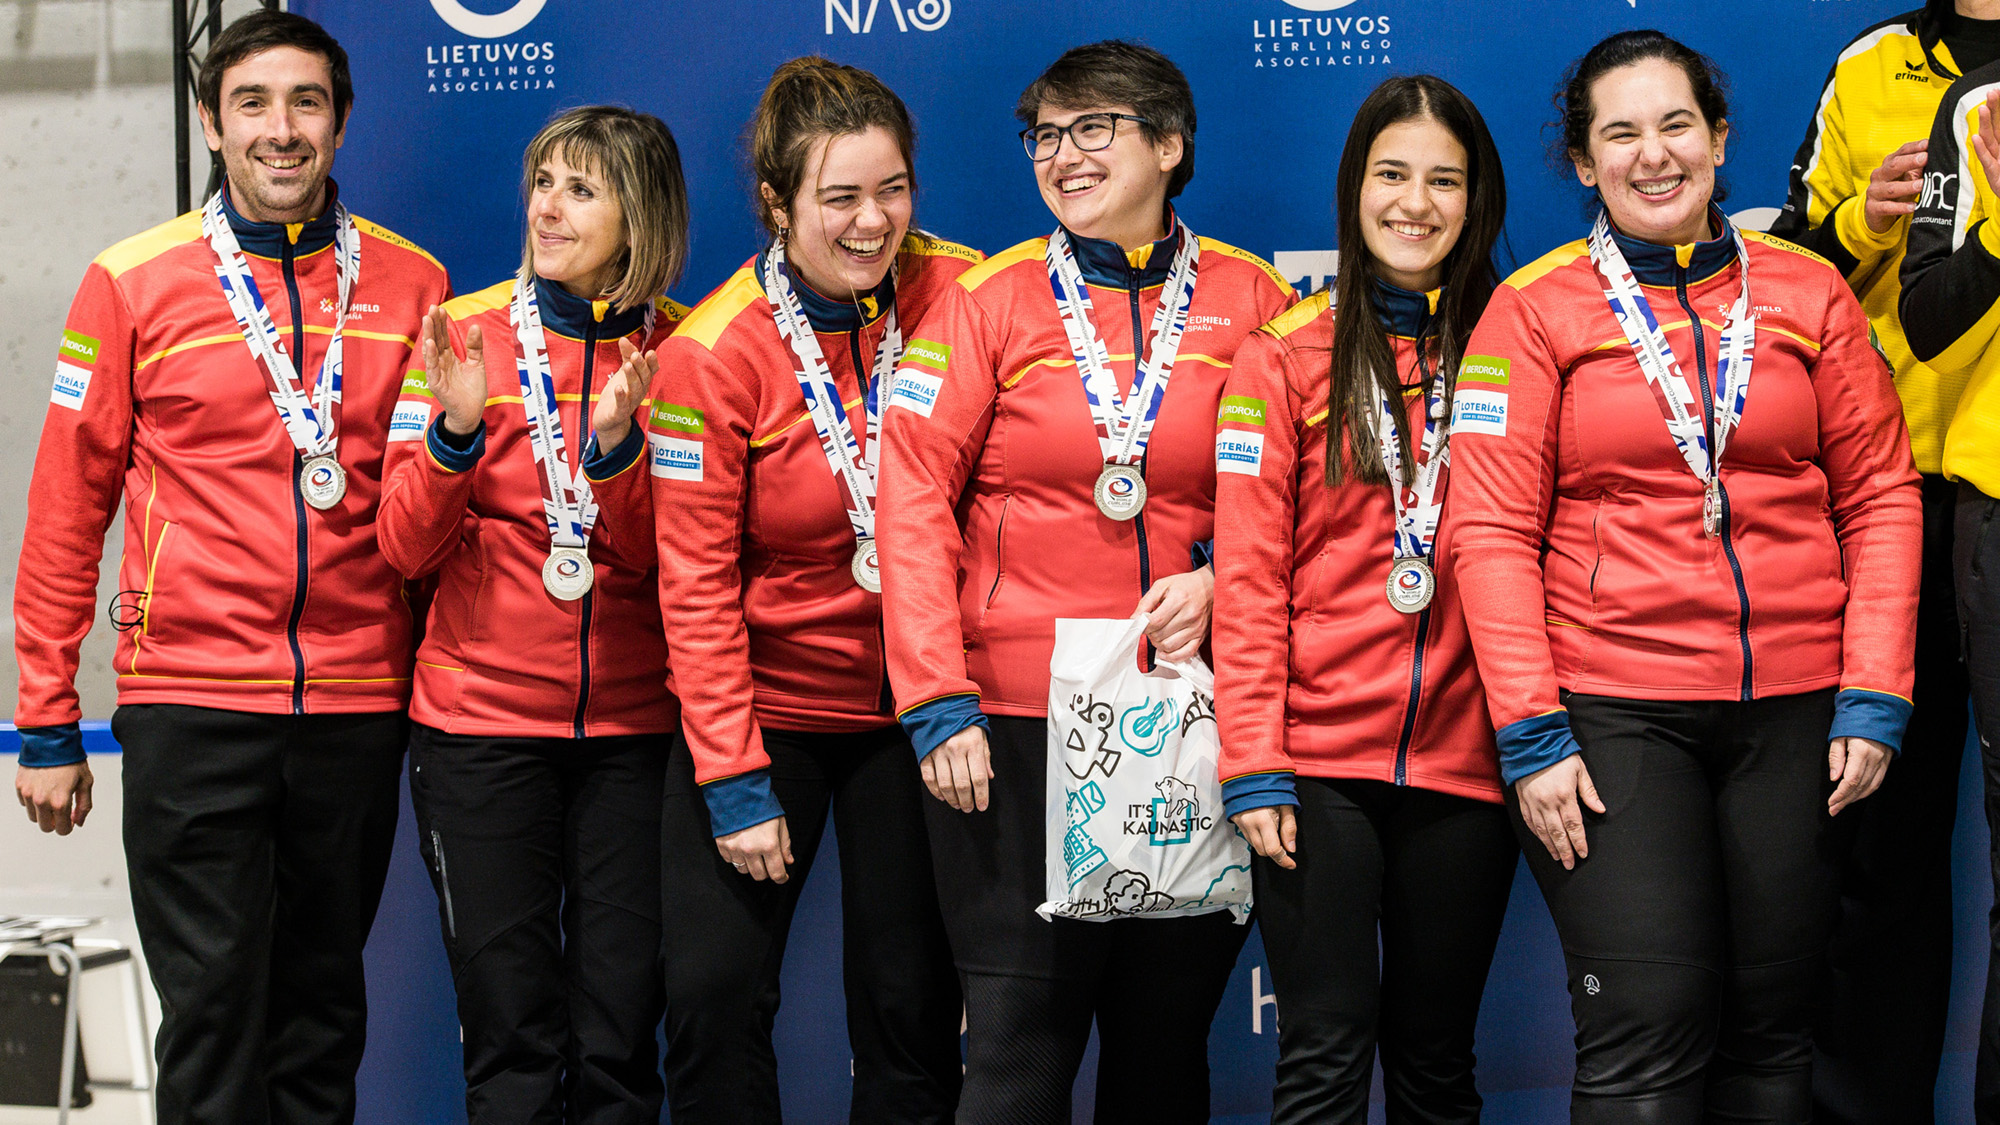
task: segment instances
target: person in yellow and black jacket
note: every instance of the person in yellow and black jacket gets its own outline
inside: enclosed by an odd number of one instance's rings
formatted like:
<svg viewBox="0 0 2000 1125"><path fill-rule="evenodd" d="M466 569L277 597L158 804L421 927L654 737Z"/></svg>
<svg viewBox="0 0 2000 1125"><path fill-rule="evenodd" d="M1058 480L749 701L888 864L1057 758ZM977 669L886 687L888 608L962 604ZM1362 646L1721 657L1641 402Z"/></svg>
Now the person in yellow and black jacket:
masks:
<svg viewBox="0 0 2000 1125"><path fill-rule="evenodd" d="M1770 232L1815 251L1843 272L1893 370L1924 492L1924 566L1917 641L1917 688L1903 755L1880 791L1856 809L1860 822L1847 846L1841 885L1844 905L1817 1022L1814 1085L1817 1118L1829 1122L1928 1121L1942 1049L1950 979L1950 845L1965 735L1967 680L1959 652L1951 578L1953 486L1940 472L1944 437L1964 379L1931 367L1913 354L1897 310L1906 240L1920 193L1947 170L1925 156L1931 121L1951 82L2000 55L1999 0L1931 0L1922 7L1867 26L1841 49L1829 73L1791 170L1788 200Z"/></svg>
<svg viewBox="0 0 2000 1125"><path fill-rule="evenodd" d="M2000 145L1995 141L1994 116L2000 112L2000 61L1969 72L1950 87L1934 120L1924 194L1912 221L1902 272L1901 314L1912 353L1963 388L1942 443L1942 471L1957 483L1953 563L1959 625L1984 757L1986 811L1989 826L2000 820L2000 753L1991 748L2000 735L2000 593L1987 581L1988 568L2000 564L2000 541L1986 533L2000 506L2000 345L2000 231L1991 220L2000 210L1992 185L2000 176ZM2000 935L1992 940L1975 1081L1975 1118L1982 1123L2000 1122L2000 979L1989 971L2000 958ZM1994 879L2000 887L2000 860L1995 860Z"/></svg>

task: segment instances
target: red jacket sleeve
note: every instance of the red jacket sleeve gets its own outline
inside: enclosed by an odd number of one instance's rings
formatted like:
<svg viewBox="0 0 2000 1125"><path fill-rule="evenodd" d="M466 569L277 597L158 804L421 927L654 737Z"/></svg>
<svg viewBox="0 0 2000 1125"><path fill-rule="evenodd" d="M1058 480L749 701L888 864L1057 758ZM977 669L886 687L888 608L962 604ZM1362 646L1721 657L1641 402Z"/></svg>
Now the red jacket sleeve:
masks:
<svg viewBox="0 0 2000 1125"><path fill-rule="evenodd" d="M1842 692L1865 691L1907 700L1913 687L1916 613L1923 541L1921 501L1905 421L1888 366L1871 345L1866 315L1841 279L1829 272L1828 316L1820 353L1812 372L1820 438L1820 464L1827 477L1834 525L1840 543L1849 592L1843 627Z"/></svg>
<svg viewBox="0 0 2000 1125"><path fill-rule="evenodd" d="M1451 491L1445 515L1454 522L1452 561L1461 589L1480 591L1465 601L1465 612L1493 723L1502 736L1503 767L1508 756L1507 727L1516 723L1562 712L1547 629L1540 547L1555 488L1563 373L1535 308L1517 288L1505 284L1497 290L1466 347L1465 363L1492 363L1506 368L1506 384L1459 382L1450 439ZM1489 401L1474 422L1468 410L1470 394L1499 397L1498 422ZM1510 783L1518 774L1502 770Z"/></svg>
<svg viewBox="0 0 2000 1125"><path fill-rule="evenodd" d="M459 545L474 481L478 452L483 450L484 422L472 454L456 456L439 445L438 429L442 412L420 372L406 375L386 447L383 487L376 532L384 555L406 578L417 579L433 573ZM490 402L492 373L495 363L506 363L511 343L488 330L482 333ZM453 318L449 326L451 346L463 357L468 326Z"/></svg>
<svg viewBox="0 0 2000 1125"><path fill-rule="evenodd" d="M661 349L661 369L654 381L649 429L652 511L669 514L655 523L661 607L669 638L669 660L698 784L705 785L769 766L754 712L752 666L744 613L741 553L751 436L758 414L759 373L748 365L726 363L708 348L686 337L673 337Z"/></svg>
<svg viewBox="0 0 2000 1125"><path fill-rule="evenodd" d="M26 528L15 585L15 647L20 677L15 723L23 728L77 723L81 717L75 682L81 642L91 626L105 533L118 506L123 479L132 451L135 328L130 310L112 277L100 264L90 266L71 307L57 354L56 376L29 487ZM159 538L148 525L143 541L149 554ZM135 496L132 519L145 519L141 497Z"/></svg>
<svg viewBox="0 0 2000 1125"><path fill-rule="evenodd" d="M973 293L953 283L933 306L912 336L897 374L897 385L884 412L877 531L883 575L883 612L888 665L899 715L946 697L979 697L979 687L967 676L958 592L962 533L954 512L961 492L984 444L998 395L1002 336L991 325Z"/></svg>
<svg viewBox="0 0 2000 1125"><path fill-rule="evenodd" d="M1296 468L1305 412L1288 385L1289 347L1264 330L1248 336L1236 353L1224 390L1224 402L1239 405L1218 428L1218 443L1236 434L1262 438L1262 456L1254 476L1240 470L1241 462L1219 460L1216 479L1214 649L1216 668L1216 707L1221 739L1218 767L1222 783L1253 775L1294 771L1294 764L1285 748L1285 710L1290 664L1290 607L1298 496ZM1262 422L1250 423L1246 399L1256 402Z"/></svg>
<svg viewBox="0 0 2000 1125"><path fill-rule="evenodd" d="M654 402L650 393L635 413L633 426L639 445L636 456L623 462L602 450L599 459L585 461L585 469L600 510L592 542L602 542L604 550L641 574L657 565L657 545L648 462L650 449L645 435ZM641 352L661 352L687 309L662 297L656 303L659 313L653 336L641 344Z"/></svg>

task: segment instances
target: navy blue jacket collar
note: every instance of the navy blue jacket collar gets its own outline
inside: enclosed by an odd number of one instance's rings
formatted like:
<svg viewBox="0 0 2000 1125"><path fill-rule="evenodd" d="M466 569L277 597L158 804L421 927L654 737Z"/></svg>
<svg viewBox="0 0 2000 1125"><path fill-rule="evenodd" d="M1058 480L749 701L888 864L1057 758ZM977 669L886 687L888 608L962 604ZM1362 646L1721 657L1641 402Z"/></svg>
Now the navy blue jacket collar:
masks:
<svg viewBox="0 0 2000 1125"><path fill-rule="evenodd" d="M1419 339L1427 330L1434 312L1430 293L1408 290L1389 283L1377 277L1372 279L1371 304L1389 334L1414 340Z"/></svg>
<svg viewBox="0 0 2000 1125"><path fill-rule="evenodd" d="M595 323L595 339L604 340L624 336L638 330L644 324L645 306L641 305L623 312L612 311L608 302L594 302L570 293L560 285L537 275L535 279L538 306L545 330L578 340L586 339Z"/></svg>
<svg viewBox="0 0 2000 1125"><path fill-rule="evenodd" d="M892 277L887 274L873 290L859 295L853 300L839 299L820 293L799 275L788 258L784 266L788 278L815 333L842 333L855 331L879 319L894 304L894 287ZM903 325L906 332L914 325Z"/></svg>
<svg viewBox="0 0 2000 1125"><path fill-rule="evenodd" d="M1123 289L1132 288L1136 271L1138 289L1164 284L1185 229L1169 206L1166 235L1153 243L1129 253L1112 241L1082 237L1065 228L1086 283L1097 287Z"/></svg>
<svg viewBox="0 0 2000 1125"><path fill-rule="evenodd" d="M234 208L227 180L222 187L222 199L225 215L244 253L271 259L282 258L288 243L292 244L294 256L303 256L330 246L334 240L337 184L329 177L325 202L319 215L303 224L266 223L247 219Z"/></svg>
<svg viewBox="0 0 2000 1125"><path fill-rule="evenodd" d="M1714 276L1735 262L1737 254L1735 241L1726 219L1718 207L1710 206L1710 230L1720 234L1684 247L1646 242L1626 235L1613 224L1612 235L1631 268L1635 278L1642 285L1671 287L1683 280L1690 284Z"/></svg>

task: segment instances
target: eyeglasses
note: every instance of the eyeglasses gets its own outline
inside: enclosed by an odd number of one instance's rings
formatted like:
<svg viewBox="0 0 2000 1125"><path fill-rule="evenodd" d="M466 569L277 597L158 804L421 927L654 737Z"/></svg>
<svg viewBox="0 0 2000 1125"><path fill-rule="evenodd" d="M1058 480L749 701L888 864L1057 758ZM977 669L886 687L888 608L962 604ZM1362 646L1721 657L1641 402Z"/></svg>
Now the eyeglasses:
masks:
<svg viewBox="0 0 2000 1125"><path fill-rule="evenodd" d="M1026 152L1034 162L1043 162L1055 156L1065 135L1069 136L1077 151L1092 152L1108 148L1116 138L1116 122L1123 120L1150 126L1148 119L1128 114L1112 113L1093 113L1080 116L1069 125L1039 124L1023 130L1019 134Z"/></svg>

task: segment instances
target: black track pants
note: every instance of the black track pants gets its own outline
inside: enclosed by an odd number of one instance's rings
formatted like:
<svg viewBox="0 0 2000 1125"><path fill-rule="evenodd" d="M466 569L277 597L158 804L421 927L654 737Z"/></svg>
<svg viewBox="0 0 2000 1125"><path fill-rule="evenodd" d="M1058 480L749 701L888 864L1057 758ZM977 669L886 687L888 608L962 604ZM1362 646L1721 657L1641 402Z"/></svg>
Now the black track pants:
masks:
<svg viewBox="0 0 2000 1125"><path fill-rule="evenodd" d="M1034 910L1045 898L1046 723L1044 719L990 716L994 775L988 811L964 814L926 795L925 806L951 947L965 982L968 1039L965 1090L957 1120L963 1125L1036 1125L1069 1121L1072 1088L1094 1017L1101 1042L1095 1119L1103 1124L1205 1122L1209 1103L1208 1036L1213 1017L1248 931L1227 913L1163 919L1130 918L1104 922L1040 918Z"/></svg>
<svg viewBox="0 0 2000 1125"><path fill-rule="evenodd" d="M1254 861L1256 903L1280 1018L1280 1053L1274 1097L1273 1125L1365 1125L1378 1040L1385 1083L1387 1119L1392 1123L1477 1123L1482 1102L1474 1087L1474 1027L1512 884L1518 849L1504 806L1384 782L1298 777L1297 868L1289 871L1262 857Z"/></svg>
<svg viewBox="0 0 2000 1125"><path fill-rule="evenodd" d="M665 918L661 947L668 995L666 1073L674 1125L763 1124L781 1120L772 1030L779 1005L779 980L791 922L830 813L838 835L843 915L844 982L854 1078L850 1121L875 1125L949 1122L959 1097L961 999L941 921L919 800L926 800L910 743L897 726L856 733L763 732L773 790L786 815L794 861L787 883L756 882L720 858L686 744L677 739L670 761L661 829Z"/></svg>
<svg viewBox="0 0 2000 1125"><path fill-rule="evenodd" d="M116 709L111 726L123 752L124 841L135 919L150 972L162 999L156 1113L160 1125L347 1125L355 1120L355 1075L363 1054L367 1018L362 952L378 906L394 841L406 720L397 714L265 715L158 703Z"/></svg>
<svg viewBox="0 0 2000 1125"><path fill-rule="evenodd" d="M649 1125L658 1121L662 1099L656 1033L663 1007L655 952L660 934L658 826L667 735L510 739L450 734L418 724L411 737L411 789L422 851L438 895L441 922L458 996L470 1125Z"/></svg>
<svg viewBox="0 0 2000 1125"><path fill-rule="evenodd" d="M1983 763L1985 812L1991 838L1990 863L1996 888L2000 886L2000 517L2000 502L1967 483L1961 483L1955 523L1954 568L1958 605ZM1990 951L1975 1077L1975 1120L1982 1125L2000 1124L2000 900L1989 913Z"/></svg>
<svg viewBox="0 0 2000 1125"><path fill-rule="evenodd" d="M1925 1125L1932 1121L1936 1082L1943 1048L1951 975L1951 847L1961 765L1966 745L1968 677L1963 659L1953 580L1953 524L1959 485L1928 474L1922 480L1924 515L1923 571L1917 623L1914 710L1900 753L1878 792L1840 816L1856 818L1851 845L1842 856L1841 909L1815 1023L1814 1092L1817 1121L1827 1125Z"/></svg>
<svg viewBox="0 0 2000 1125"><path fill-rule="evenodd" d="M1606 814L1584 813L1590 854L1566 872L1515 818L1526 854L1550 907L1565 951L1578 1045L1571 1120L1579 1125L1690 1125L1701 1122L1806 1122L1811 1120L1811 1017L1837 907L1841 829L1828 816L1827 746L1833 690L1745 702L1640 701L1565 694L1572 726Z"/></svg>

